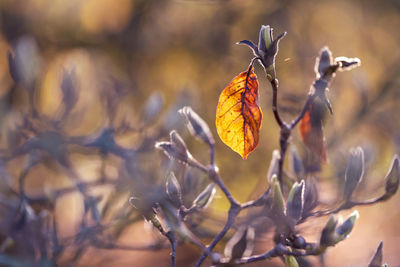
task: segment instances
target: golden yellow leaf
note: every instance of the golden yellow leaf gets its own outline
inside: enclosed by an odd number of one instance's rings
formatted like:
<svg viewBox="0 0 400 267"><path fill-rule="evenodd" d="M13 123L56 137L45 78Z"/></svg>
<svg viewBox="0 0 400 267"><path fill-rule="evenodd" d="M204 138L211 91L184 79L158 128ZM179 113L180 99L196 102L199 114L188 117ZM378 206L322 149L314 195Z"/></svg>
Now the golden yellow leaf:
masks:
<svg viewBox="0 0 400 267"><path fill-rule="evenodd" d="M254 72L254 68L250 67L248 71L243 72L234 78L222 92L219 98L216 115L216 125L218 134L223 142L233 150L241 155L243 159L246 159L249 153L257 147L259 139L259 131L261 127L262 116L262 112L258 104L258 83L256 74Z"/></svg>

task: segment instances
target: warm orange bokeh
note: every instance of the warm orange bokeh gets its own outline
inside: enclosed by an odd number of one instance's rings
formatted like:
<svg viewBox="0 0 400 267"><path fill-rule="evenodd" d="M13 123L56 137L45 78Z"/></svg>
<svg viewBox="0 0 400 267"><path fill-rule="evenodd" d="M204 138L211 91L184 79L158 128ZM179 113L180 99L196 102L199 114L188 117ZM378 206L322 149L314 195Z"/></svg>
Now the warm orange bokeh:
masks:
<svg viewBox="0 0 400 267"><path fill-rule="evenodd" d="M338 73L327 94L333 106L334 115L327 115L323 130L326 140L325 152L329 160L315 176L321 203L332 204L341 196L349 148L359 146L365 150L365 177L353 195L360 200L378 196L384 189L384 178L394 154L400 154L399 78L400 74L400 4L394 0L338 1L254 0L85 0L0 0L0 227L5 220L4 203L18 204L18 195L9 192L9 187L18 192L19 177L35 153L8 160L8 153L36 135L19 128L29 110L28 94L33 94L33 105L42 121L33 121L40 132L53 133L54 127L47 122L56 121L63 138L84 137L85 143L95 140L108 128L123 128L115 133L115 140L103 139L139 153L128 162L114 155L104 155L99 149L64 144L73 169L83 182L96 182L101 177L111 184L91 188L90 194L99 198L99 209L102 213L111 198L105 222L113 222L113 214L129 211L128 199L136 189L135 182L142 181L149 185L165 185L164 176L172 167L165 155L153 148L155 141L168 139L169 131L176 129L185 141L189 150L201 163L208 164L208 148L190 136L176 110L190 105L208 124L215 138L215 161L222 179L235 198L242 202L258 197L268 186L266 175L273 150L279 148L279 130L271 110L272 91L263 70L258 64L253 65L259 84L259 105L263 110L263 128L258 132L259 144L245 162L219 139L214 124L216 107L220 93L233 76L246 68L253 55L248 49L234 44L243 39L257 41L260 26L266 24L274 28L276 33L288 31L276 58L276 70L279 81L278 106L282 120L290 122L300 112L315 76L313 69L318 52L326 44L336 56L359 57L363 65L351 72ZM356 207L361 215L348 239L326 250L325 266L366 266L379 242L383 241L384 261L393 267L400 262L399 250L400 192L391 199L372 206ZM74 243L57 263L81 266L168 266L170 249L138 251L95 248L88 244L89 251L73 263L71 259ZM75 186L66 171L50 153L40 151L40 162L30 170L26 178L25 191L31 197L43 195L52 197L54 191ZM61 242L74 236L80 231L81 219L85 209L81 194L74 192L59 198L54 207ZM144 245L163 238L159 233L149 230L138 213L133 213L132 224L115 240L121 244ZM218 189L215 199L201 216L204 221L198 225L214 234L222 228L230 204ZM9 71L8 52L23 54L24 84L35 81L34 90L29 91L22 85L15 85ZM310 242L317 242L328 217L311 218L299 227L299 232ZM66 116L61 84L65 73L75 73L74 84L77 102ZM185 200L188 205L209 182L206 176L194 172L192 181L176 172L179 182L193 186ZM178 247L178 266L194 266L201 249L189 244ZM273 246L273 233L259 231L256 235L256 253L263 253ZM297 129L292 134L289 150L295 146L303 158L309 151ZM249 266L283 266L279 259L249 264ZM7 240L8 231L0 231L0 242ZM290 161L287 156L283 168L290 172ZM306 116L302 125L305 133L309 130ZM226 239L214 250L222 253ZM124 175L127 183L112 184ZM36 212L47 211L45 206L34 207ZM53 141L43 137L44 147ZM309 137L310 141L321 140L322 135L317 138ZM9 255L11 246L1 255ZM318 262L318 257L309 257L311 261ZM343 217L352 210L340 212ZM228 231L228 239L235 231Z"/></svg>

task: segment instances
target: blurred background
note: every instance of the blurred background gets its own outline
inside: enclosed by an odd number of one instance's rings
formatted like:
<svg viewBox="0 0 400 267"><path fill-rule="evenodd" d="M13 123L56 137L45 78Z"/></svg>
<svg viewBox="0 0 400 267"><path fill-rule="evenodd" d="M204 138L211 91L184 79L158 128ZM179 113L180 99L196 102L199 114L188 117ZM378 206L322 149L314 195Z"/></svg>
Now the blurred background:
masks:
<svg viewBox="0 0 400 267"><path fill-rule="evenodd" d="M349 148L361 145L365 152L366 171L356 197L366 199L382 193L383 180L394 154L400 153L400 93L399 86L400 64L400 34L400 1L349 1L207 0L50 0L0 0L0 125L1 173L0 190L2 211L0 229L2 252L20 259L37 259L37 244L25 244L33 251L20 254L16 234L11 238L17 245L5 245L11 225L8 214L15 214L21 181L25 184L25 194L33 199L32 218L39 222L43 211L49 212L57 227L59 239L69 240L99 218L94 216L83 222L89 210L99 211L110 225L122 216L127 224L118 228L118 243L144 245L158 238L127 203L129 196L142 193L153 185L164 185L167 172L173 168L162 152L153 148L157 140L168 140L169 131L176 129L185 140L192 154L206 165L208 158L208 148L190 136L177 110L188 104L209 124L216 140L216 160L222 178L236 198L242 202L254 198L267 187L266 176L273 149L278 149L279 130L273 118L270 106L272 93L260 66L255 66L260 84L260 104L264 114L259 146L245 161L221 142L216 133L215 114L219 94L234 76L247 69L252 54L246 47L235 45L237 41L248 39L257 42L260 25L267 24L274 28L275 36L286 30L289 34L282 40L276 63L280 87L279 103L284 119L291 120L300 111L314 77L315 58L323 46L328 46L335 56L359 57L362 66L350 72L339 73L330 86L329 95L335 114L328 117L324 128L327 144L328 162L317 175L321 202L332 203L341 187ZM360 218L349 239L328 250L325 259L328 266L366 266L381 239L384 244L384 261L391 266L400 266L399 243L400 198L398 194L387 202L359 208ZM57 261L61 266L71 264L78 266L119 266L123 264L135 266L168 266L170 249L143 251L124 249L101 249L92 244L79 253L74 250L75 241L61 250ZM189 176L180 170L188 192L188 204L209 181L199 173L192 172ZM192 266L200 254L199 249L190 245L178 247L178 266ZM206 214L218 221L224 218L229 204L218 190L216 197ZM316 241L327 218L306 221L299 230L311 241ZM83 201L78 192L63 192L81 182L88 184L92 201ZM256 252L260 253L269 249L271 236L263 233L257 241ZM301 154L306 153L296 130L291 141ZM31 229L18 238L27 239L35 231ZM97 203L96 209L87 203ZM249 266L262 266L263 262Z"/></svg>

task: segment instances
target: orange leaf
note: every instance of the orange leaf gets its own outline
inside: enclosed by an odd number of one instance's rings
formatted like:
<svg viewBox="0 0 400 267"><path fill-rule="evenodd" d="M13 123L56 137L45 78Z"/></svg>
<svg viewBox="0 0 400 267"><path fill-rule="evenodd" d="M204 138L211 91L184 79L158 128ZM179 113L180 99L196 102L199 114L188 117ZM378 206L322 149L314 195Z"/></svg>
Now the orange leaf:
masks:
<svg viewBox="0 0 400 267"><path fill-rule="evenodd" d="M249 153L257 147L259 139L259 131L261 127L262 116L262 112L258 105L258 81L253 66L247 71L241 73L232 80L222 92L219 98L216 115L216 125L218 134L223 142L233 150L241 155L243 159L246 159Z"/></svg>
<svg viewBox="0 0 400 267"><path fill-rule="evenodd" d="M325 138L324 137L322 122L326 112L324 104L318 100L314 100L314 101L309 107L301 121L300 120L299 130L303 141L310 150L317 154L324 163L327 162Z"/></svg>

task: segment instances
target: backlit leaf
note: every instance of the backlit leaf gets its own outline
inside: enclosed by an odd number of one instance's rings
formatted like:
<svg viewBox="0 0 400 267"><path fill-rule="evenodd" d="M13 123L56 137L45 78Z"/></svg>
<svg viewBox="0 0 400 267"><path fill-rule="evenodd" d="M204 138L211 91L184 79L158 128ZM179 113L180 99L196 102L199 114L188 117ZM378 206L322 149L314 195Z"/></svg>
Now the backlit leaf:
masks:
<svg viewBox="0 0 400 267"><path fill-rule="evenodd" d="M253 66L247 71L241 73L233 79L223 91L220 96L217 108L216 117L216 125L218 134L223 142L233 150L241 155L243 159L246 159L249 153L251 152L257 147L259 139L259 131L261 127L262 116L262 112L258 104L258 81Z"/></svg>
<svg viewBox="0 0 400 267"><path fill-rule="evenodd" d="M326 147L322 124L326 111L325 105L319 100L315 99L306 112L299 125L299 130L303 141L307 147L317 155L318 155L321 160L326 163L327 159L325 145Z"/></svg>

